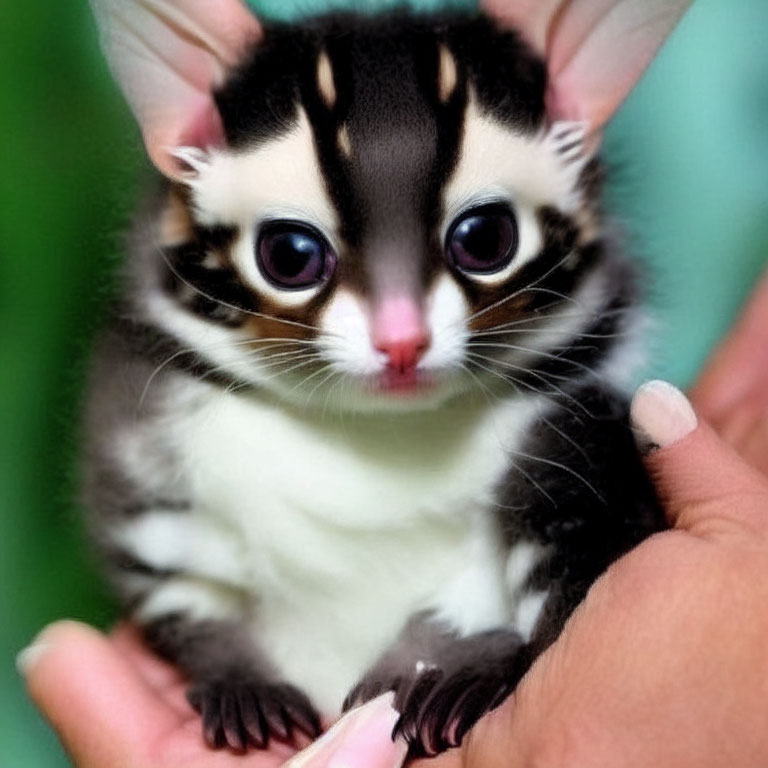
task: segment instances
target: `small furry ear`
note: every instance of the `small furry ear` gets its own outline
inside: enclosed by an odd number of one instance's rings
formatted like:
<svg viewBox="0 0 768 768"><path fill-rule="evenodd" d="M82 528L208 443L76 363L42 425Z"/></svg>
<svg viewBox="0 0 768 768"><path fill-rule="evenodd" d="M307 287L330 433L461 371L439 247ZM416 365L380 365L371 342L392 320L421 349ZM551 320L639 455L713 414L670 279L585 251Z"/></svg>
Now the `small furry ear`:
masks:
<svg viewBox="0 0 768 768"><path fill-rule="evenodd" d="M228 68L237 62L244 46L260 37L261 29L258 20L239 0L90 0L101 34L102 45L114 73L141 128L148 154L158 169L171 178L184 180L193 164L183 157L181 166L177 161L179 147L202 149L224 143L223 128L210 91L222 80Z"/></svg>
<svg viewBox="0 0 768 768"><path fill-rule="evenodd" d="M692 0L484 0L484 7L493 16L519 29L533 47L546 58L549 74L547 105L550 121L585 121L593 134L598 133L618 108L650 63L658 49L682 16Z"/></svg>

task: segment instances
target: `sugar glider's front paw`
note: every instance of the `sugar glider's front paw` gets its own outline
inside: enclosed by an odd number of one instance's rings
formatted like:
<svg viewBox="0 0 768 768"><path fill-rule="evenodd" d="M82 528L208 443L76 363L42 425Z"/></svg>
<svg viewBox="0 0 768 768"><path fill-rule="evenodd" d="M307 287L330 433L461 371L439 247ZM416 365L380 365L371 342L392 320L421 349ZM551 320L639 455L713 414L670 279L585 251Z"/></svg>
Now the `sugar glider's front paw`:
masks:
<svg viewBox="0 0 768 768"><path fill-rule="evenodd" d="M514 683L508 678L500 678L487 670L465 669L446 676L439 670L433 670L422 678L411 690L400 708L400 717L393 731L393 736L402 735L409 744L411 756L432 756L450 748L458 746L470 728L485 714L500 704L514 689Z"/></svg>
<svg viewBox="0 0 768 768"><path fill-rule="evenodd" d="M393 731L393 737L400 735L409 743L411 756L431 756L458 745L473 725L485 714L501 704L514 690L516 685L530 665L530 651L515 633L501 630L468 637L458 642L453 657L448 659L444 666L425 669L405 694L398 696L395 706L401 715Z"/></svg>
<svg viewBox="0 0 768 768"><path fill-rule="evenodd" d="M281 683L248 682L240 680L215 680L194 684L189 690L187 696L191 704L202 716L204 739L211 748L227 747L238 752L244 752L250 747L265 748L272 737L289 741L297 729L312 738L317 737L321 731L319 716L306 695L292 685Z"/></svg>

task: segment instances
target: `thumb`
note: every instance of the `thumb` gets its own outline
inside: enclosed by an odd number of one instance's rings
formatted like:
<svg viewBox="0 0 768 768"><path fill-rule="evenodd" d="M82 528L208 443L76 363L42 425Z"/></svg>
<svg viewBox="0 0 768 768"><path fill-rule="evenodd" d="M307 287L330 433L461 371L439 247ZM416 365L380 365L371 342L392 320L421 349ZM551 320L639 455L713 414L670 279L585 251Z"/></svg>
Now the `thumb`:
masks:
<svg viewBox="0 0 768 768"><path fill-rule="evenodd" d="M19 654L16 666L25 678L31 698L57 732L65 748L77 765L83 768L104 768L130 764L137 766L130 756L140 754L162 734L170 730L177 723L173 711L163 705L155 693L104 635L85 625L72 621L62 621L51 625L42 631L31 645Z"/></svg>
<svg viewBox="0 0 768 768"><path fill-rule="evenodd" d="M726 531L768 535L768 479L746 462L705 423L700 422L690 403L681 391L664 381L651 381L641 386L636 392L631 405L631 420L638 444L672 527L708 537Z"/></svg>

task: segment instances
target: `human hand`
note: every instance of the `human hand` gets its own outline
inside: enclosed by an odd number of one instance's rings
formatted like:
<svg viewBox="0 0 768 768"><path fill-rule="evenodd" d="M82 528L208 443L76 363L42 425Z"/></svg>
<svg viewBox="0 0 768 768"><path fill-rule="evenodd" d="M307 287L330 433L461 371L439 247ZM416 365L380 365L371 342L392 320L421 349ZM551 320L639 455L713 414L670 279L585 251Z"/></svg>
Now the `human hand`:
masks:
<svg viewBox="0 0 768 768"><path fill-rule="evenodd" d="M177 671L151 654L141 643L135 630L124 624L109 636L76 622L65 621L50 625L19 658L18 665L26 678L31 697L56 730L65 748L78 768L240 768L246 764L251 768L275 768L295 753L296 748L273 740L269 750L252 752L246 759L231 752L209 750L201 737L199 716L185 700L185 685Z"/></svg>

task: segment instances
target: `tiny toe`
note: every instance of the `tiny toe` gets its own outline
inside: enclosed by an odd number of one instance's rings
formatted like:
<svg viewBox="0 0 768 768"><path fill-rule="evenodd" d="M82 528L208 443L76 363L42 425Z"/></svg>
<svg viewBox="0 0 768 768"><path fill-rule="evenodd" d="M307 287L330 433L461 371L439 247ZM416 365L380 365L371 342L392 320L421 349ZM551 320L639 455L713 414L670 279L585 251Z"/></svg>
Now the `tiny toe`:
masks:
<svg viewBox="0 0 768 768"><path fill-rule="evenodd" d="M223 735L227 745L233 750L238 752L242 752L246 750L247 741L245 733L241 723L240 712L235 692L227 691L222 694L221 703L221 719Z"/></svg>
<svg viewBox="0 0 768 768"><path fill-rule="evenodd" d="M458 714L455 729L455 736L460 742L473 725L490 709L490 703L498 697L498 689L490 689L480 681L468 690L464 699L461 710Z"/></svg>
<svg viewBox="0 0 768 768"><path fill-rule="evenodd" d="M250 741L257 748L262 749L266 747L268 743L268 734L266 726L254 696L249 690L245 689L238 692L238 702L243 726Z"/></svg>
<svg viewBox="0 0 768 768"><path fill-rule="evenodd" d="M320 718L305 695L295 689L287 691L283 704L284 709L287 719L293 723L297 728L311 738L315 738L321 734L321 727Z"/></svg>
<svg viewBox="0 0 768 768"><path fill-rule="evenodd" d="M201 699L201 709L204 739L210 748L217 749L223 746L224 740L221 725L221 712L218 700L213 696L209 694L202 694Z"/></svg>
<svg viewBox="0 0 768 768"><path fill-rule="evenodd" d="M286 722L283 712L282 706L271 691L266 691L260 700L261 708L264 719L271 734L282 740L288 740L291 734L291 730Z"/></svg>

